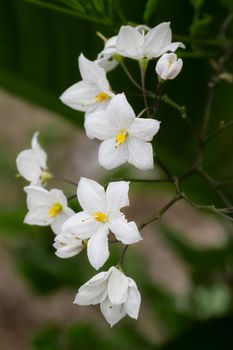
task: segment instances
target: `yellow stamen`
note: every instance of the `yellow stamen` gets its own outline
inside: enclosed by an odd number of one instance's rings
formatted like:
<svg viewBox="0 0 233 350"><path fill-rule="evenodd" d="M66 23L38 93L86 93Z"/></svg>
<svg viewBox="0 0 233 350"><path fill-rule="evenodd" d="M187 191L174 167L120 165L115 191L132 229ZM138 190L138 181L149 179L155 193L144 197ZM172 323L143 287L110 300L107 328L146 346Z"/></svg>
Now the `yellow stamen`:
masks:
<svg viewBox="0 0 233 350"><path fill-rule="evenodd" d="M110 98L110 96L104 92L101 92L95 96L96 101L99 103L103 102Z"/></svg>
<svg viewBox="0 0 233 350"><path fill-rule="evenodd" d="M173 62L169 61L168 62L168 69L170 70L173 64Z"/></svg>
<svg viewBox="0 0 233 350"><path fill-rule="evenodd" d="M128 135L127 131L123 130L120 130L119 135L118 133L115 139L117 146L118 146L122 145L125 141Z"/></svg>
<svg viewBox="0 0 233 350"><path fill-rule="evenodd" d="M50 217L54 217L58 215L63 209L60 203L55 203L49 208L48 215Z"/></svg>
<svg viewBox="0 0 233 350"><path fill-rule="evenodd" d="M53 178L53 176L50 172L46 170L42 170L40 177L41 182L44 183L45 183Z"/></svg>
<svg viewBox="0 0 233 350"><path fill-rule="evenodd" d="M94 219L98 222L106 223L108 220L108 218L106 214L102 212L94 212L93 215Z"/></svg>

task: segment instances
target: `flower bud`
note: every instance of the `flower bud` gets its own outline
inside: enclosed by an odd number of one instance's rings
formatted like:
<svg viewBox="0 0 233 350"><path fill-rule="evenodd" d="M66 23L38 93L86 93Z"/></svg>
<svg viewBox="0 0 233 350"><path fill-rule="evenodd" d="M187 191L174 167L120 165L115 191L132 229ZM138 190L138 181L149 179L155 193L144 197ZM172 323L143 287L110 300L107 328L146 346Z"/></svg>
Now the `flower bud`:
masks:
<svg viewBox="0 0 233 350"><path fill-rule="evenodd" d="M166 53L161 56L156 65L155 71L162 80L170 80L175 78L180 72L182 68L183 64L183 62L181 58L177 59L177 55L173 53Z"/></svg>

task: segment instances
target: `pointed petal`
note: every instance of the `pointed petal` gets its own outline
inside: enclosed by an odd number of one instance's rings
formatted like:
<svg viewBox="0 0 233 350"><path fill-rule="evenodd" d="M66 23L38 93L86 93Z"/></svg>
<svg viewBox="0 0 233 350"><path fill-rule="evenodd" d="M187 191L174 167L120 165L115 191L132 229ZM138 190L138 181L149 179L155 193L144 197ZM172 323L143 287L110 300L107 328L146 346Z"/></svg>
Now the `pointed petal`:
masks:
<svg viewBox="0 0 233 350"><path fill-rule="evenodd" d="M123 304L119 305L112 305L108 297L100 304L100 308L103 315L106 320L111 326L111 327L121 320L126 314L126 312Z"/></svg>
<svg viewBox="0 0 233 350"><path fill-rule="evenodd" d="M87 246L87 253L90 264L97 270L104 265L104 264L107 260L109 256L108 239L108 233L109 231L107 226L102 225L98 230L89 240Z"/></svg>
<svg viewBox="0 0 233 350"><path fill-rule="evenodd" d="M36 158L38 162L43 169L46 169L47 167L47 155L40 145L38 141L39 133L40 132L35 132L32 139L32 149L34 152Z"/></svg>
<svg viewBox="0 0 233 350"><path fill-rule="evenodd" d="M83 209L85 211L91 215L95 212L99 212L100 211L105 212L106 210L106 199L104 187L97 183L96 181L82 177L79 182L77 190L77 194L78 200L80 205Z"/></svg>
<svg viewBox="0 0 233 350"><path fill-rule="evenodd" d="M57 235L61 233L62 229L62 225L63 225L65 221L73 215L74 215L74 211L68 208L70 210L63 211L56 216L51 224L51 228L53 232Z"/></svg>
<svg viewBox="0 0 233 350"><path fill-rule="evenodd" d="M136 319L138 318L138 315L140 307L141 301L141 297L140 292L139 292L135 282L130 278L128 278L129 282L128 295L127 300L124 306L125 306L125 310L130 317Z"/></svg>
<svg viewBox="0 0 233 350"><path fill-rule="evenodd" d="M135 222L127 222L127 221L123 216L112 219L109 223L109 229L115 234L116 238L124 244L132 244L142 240L141 236Z"/></svg>
<svg viewBox="0 0 233 350"><path fill-rule="evenodd" d="M148 142L144 142L146 141L136 138L130 138L128 142L128 146L129 154L128 162L133 165L139 169L144 170L149 170L154 168L153 155L153 150L152 145Z"/></svg>
<svg viewBox="0 0 233 350"><path fill-rule="evenodd" d="M95 98L101 91L99 87L92 83L87 81L81 81L79 82L74 84L70 87L60 96L60 100L65 104L70 107L76 110L82 111L86 111L91 108L94 108L96 104L96 100Z"/></svg>
<svg viewBox="0 0 233 350"><path fill-rule="evenodd" d="M134 119L135 118L135 114L124 93L120 94L118 94L114 96L106 109L106 112L108 116L109 120L109 122L113 125L118 129L118 133L121 129L128 129L128 128Z"/></svg>
<svg viewBox="0 0 233 350"><path fill-rule="evenodd" d="M63 208L63 209L67 208L67 199L62 190L56 189L51 189L50 191L51 197L52 197L54 198L54 202L57 202L61 204Z"/></svg>
<svg viewBox="0 0 233 350"><path fill-rule="evenodd" d="M75 237L77 237L81 239L87 239L91 237L96 231L98 229L99 225L90 215L84 212L80 212L76 214L75 214L65 221L63 225L62 226L62 233L71 233L75 235Z"/></svg>
<svg viewBox="0 0 233 350"><path fill-rule="evenodd" d="M130 26L122 26L120 29L117 39L116 44L117 51L120 55L131 58L138 59L143 58L144 54L143 49L143 41L144 39L143 35L141 35L137 29Z"/></svg>
<svg viewBox="0 0 233 350"><path fill-rule="evenodd" d="M16 163L17 169L20 175L26 179L26 180L31 182L39 179L41 174L41 169L40 164L36 158L34 153L33 150L29 149L23 151L19 153L16 159Z"/></svg>
<svg viewBox="0 0 233 350"><path fill-rule="evenodd" d="M185 49L185 45L181 42L176 42L172 43L165 48L164 52L169 52L167 51L174 52L179 48Z"/></svg>
<svg viewBox="0 0 233 350"><path fill-rule="evenodd" d="M74 302L75 303L79 305L94 305L99 303L103 300L102 298L103 294L106 294L107 285L107 281L110 274L112 270L112 268L111 268L106 272L101 272L96 275L87 282L82 286L80 287L76 296Z"/></svg>
<svg viewBox="0 0 233 350"><path fill-rule="evenodd" d="M152 119L135 118L128 130L129 135L137 138L142 139L145 141L150 141L154 138L153 137L158 131L160 127L160 121Z"/></svg>
<svg viewBox="0 0 233 350"><path fill-rule="evenodd" d="M94 112L88 115L88 116L85 121L84 128L85 126L86 133L89 138L96 138L100 140L104 140L108 138L116 136L118 132L118 128L117 128L110 122L108 114L104 111L97 111L99 112Z"/></svg>
<svg viewBox="0 0 233 350"><path fill-rule="evenodd" d="M163 53L165 52L164 50L167 46L171 44L172 34L170 27L170 22L163 22L152 29L146 34L144 44L145 56L149 58L158 57Z"/></svg>
<svg viewBox="0 0 233 350"><path fill-rule="evenodd" d="M108 81L106 77L106 73L104 69L99 66L95 63L89 60L82 54L79 57L79 67L81 76L83 80L89 81L93 83L98 86L101 90L109 90L110 88Z"/></svg>
<svg viewBox="0 0 233 350"><path fill-rule="evenodd" d="M106 170L110 170L115 168L127 162L128 158L128 147L127 142L124 143L118 147L116 147L116 143L115 138L111 138L102 142L99 149L99 161L100 165L104 167Z"/></svg>
<svg viewBox="0 0 233 350"><path fill-rule="evenodd" d="M50 225L53 220L53 218L50 218L48 215L48 208L47 208L43 206L39 206L39 207L31 209L26 215L24 219L24 222L25 224L42 226L46 226Z"/></svg>
<svg viewBox="0 0 233 350"><path fill-rule="evenodd" d="M41 187L35 186L27 186L23 188L25 189L24 190L27 194L27 206L29 210L32 209L36 208L39 206L43 207L43 206L48 209L50 205L51 205L54 203L53 198L50 193L50 192L45 189Z"/></svg>
<svg viewBox="0 0 233 350"><path fill-rule="evenodd" d="M119 269L115 268L112 272L109 278L108 285L108 295L110 302L114 305L118 305L126 302L128 293L128 279Z"/></svg>
<svg viewBox="0 0 233 350"><path fill-rule="evenodd" d="M113 182L109 183L109 184L106 191L107 209L108 216L110 217L120 210L122 208L129 205L128 190L129 192L129 182L123 181L116 181L118 182Z"/></svg>

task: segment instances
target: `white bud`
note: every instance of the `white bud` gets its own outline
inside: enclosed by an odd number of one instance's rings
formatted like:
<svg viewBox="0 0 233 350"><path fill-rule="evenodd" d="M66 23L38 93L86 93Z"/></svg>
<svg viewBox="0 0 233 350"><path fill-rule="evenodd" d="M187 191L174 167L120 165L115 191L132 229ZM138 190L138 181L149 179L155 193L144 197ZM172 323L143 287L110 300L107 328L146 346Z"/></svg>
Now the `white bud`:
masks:
<svg viewBox="0 0 233 350"><path fill-rule="evenodd" d="M161 79L166 80L170 80L175 78L180 72L182 68L183 64L183 63L182 59L178 58L176 54L172 53L164 53L160 58L157 63L155 68L156 72Z"/></svg>

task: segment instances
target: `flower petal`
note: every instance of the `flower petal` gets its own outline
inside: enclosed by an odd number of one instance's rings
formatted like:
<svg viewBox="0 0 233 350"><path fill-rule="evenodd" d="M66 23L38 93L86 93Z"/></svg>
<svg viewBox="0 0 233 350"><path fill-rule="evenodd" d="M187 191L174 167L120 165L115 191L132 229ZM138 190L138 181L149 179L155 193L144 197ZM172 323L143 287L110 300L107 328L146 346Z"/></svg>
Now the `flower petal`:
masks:
<svg viewBox="0 0 233 350"><path fill-rule="evenodd" d="M163 22L158 25L152 29L147 33L145 37L144 44L145 56L149 58L158 57L165 52L166 51L164 51L167 46L171 44L172 34L170 27L170 22Z"/></svg>
<svg viewBox="0 0 233 350"><path fill-rule="evenodd" d="M75 237L77 237L81 239L87 239L91 237L97 230L99 226L99 224L88 214L84 212L80 212L72 216L67 220L66 220L62 226L62 233L66 234L67 233L71 233L75 235Z"/></svg>
<svg viewBox="0 0 233 350"><path fill-rule="evenodd" d="M167 51L174 52L179 48L185 49L185 45L181 42L175 42L173 43L172 43L165 48L164 51L165 52L169 52Z"/></svg>
<svg viewBox="0 0 233 350"><path fill-rule="evenodd" d="M129 205L128 190L129 192L129 182L123 181L116 181L118 182L113 182L109 183L109 184L106 191L107 209L108 216L111 218L111 216L118 212L122 208Z"/></svg>
<svg viewBox="0 0 233 350"><path fill-rule="evenodd" d="M107 113L109 119L109 123L113 125L118 129L118 133L121 129L128 129L128 128L134 119L135 118L135 114L124 93L120 94L118 94L114 96L106 109L106 113Z"/></svg>
<svg viewBox="0 0 233 350"><path fill-rule="evenodd" d="M101 92L100 88L91 82L85 81L81 81L79 82L74 84L70 87L60 96L60 100L65 104L70 107L76 110L82 111L86 111L90 109L91 108L95 108L96 102L96 101L95 97Z"/></svg>
<svg viewBox="0 0 233 350"><path fill-rule="evenodd" d="M132 244L137 242L141 240L142 239L138 229L135 223L136 222L127 222L127 221L123 216L112 219L109 223L109 229L115 234L116 238L124 244Z"/></svg>
<svg viewBox="0 0 233 350"><path fill-rule="evenodd" d="M115 268L112 272L109 278L108 285L108 295L110 302L114 305L118 305L126 302L128 293L128 279L119 269Z"/></svg>
<svg viewBox="0 0 233 350"><path fill-rule="evenodd" d="M140 139L131 137L128 141L128 147L129 153L128 162L138 168L142 170L149 170L154 168L153 155L153 149L151 144L150 143Z"/></svg>
<svg viewBox="0 0 233 350"><path fill-rule="evenodd" d="M100 305L100 309L103 315L106 320L111 326L111 327L121 320L126 314L126 312L123 304L117 305L112 305L112 304L109 299L110 298L106 298Z"/></svg>
<svg viewBox="0 0 233 350"><path fill-rule="evenodd" d="M69 258L74 256L78 254L82 251L83 247L82 241L81 240L76 238L72 235L70 235L60 234L55 237L55 242L53 245L56 250L55 255L61 258Z"/></svg>
<svg viewBox="0 0 233 350"><path fill-rule="evenodd" d="M31 182L39 179L41 174L41 168L40 164L35 156L34 152L32 149L28 149L19 153L16 159L16 163L17 169L20 175L26 179L26 180Z"/></svg>
<svg viewBox="0 0 233 350"><path fill-rule="evenodd" d="M43 169L46 169L47 167L47 155L40 145L38 141L39 132L35 132L32 138L32 149L34 152L36 158L38 162Z"/></svg>
<svg viewBox="0 0 233 350"><path fill-rule="evenodd" d="M117 135L119 129L110 122L108 114L104 111L97 111L99 112L94 112L88 115L88 116L85 121L84 128L85 126L86 133L89 138L96 138L100 140L104 140L108 138L113 137Z"/></svg>
<svg viewBox="0 0 233 350"><path fill-rule="evenodd" d="M145 141L150 141L154 138L153 137L158 131L160 127L160 121L152 119L135 118L128 130L129 135L137 138L142 139Z"/></svg>
<svg viewBox="0 0 233 350"><path fill-rule="evenodd" d="M79 182L77 190L77 194L78 200L80 205L83 209L85 211L91 215L95 212L105 212L106 210L106 199L104 187L97 183L96 181L82 177Z"/></svg>
<svg viewBox="0 0 233 350"><path fill-rule="evenodd" d="M131 278L128 278L129 282L128 295L127 300L124 306L125 306L125 310L130 317L136 319L138 318L139 309L140 309L141 300L141 296L136 284Z"/></svg>
<svg viewBox="0 0 233 350"><path fill-rule="evenodd" d="M144 38L143 35L141 35L137 29L130 26L122 26L119 31L116 43L117 52L121 55L127 57L137 59L143 58L144 54L143 49L143 42Z"/></svg>
<svg viewBox="0 0 233 350"><path fill-rule="evenodd" d="M81 76L83 80L89 81L93 83L98 86L101 90L109 90L110 88L108 81L106 77L106 73L104 69L99 66L95 63L89 60L82 54L79 57L79 67Z"/></svg>
<svg viewBox="0 0 233 350"><path fill-rule="evenodd" d="M101 225L98 230L88 241L87 248L87 253L90 264L97 270L104 265L104 264L107 260L109 256L108 239L108 226Z"/></svg>
<svg viewBox="0 0 233 350"><path fill-rule="evenodd" d="M29 210L36 208L39 206L47 208L46 210L54 203L53 198L50 193L50 192L45 189L41 187L33 186L27 186L23 188L25 189L24 190L27 194L27 206Z"/></svg>
<svg viewBox="0 0 233 350"><path fill-rule="evenodd" d="M96 275L82 286L80 287L76 296L74 302L75 303L79 305L94 305L100 303L103 299L103 294L106 295L107 283L108 278L110 273L111 273L111 269L106 272L101 272Z"/></svg>
<svg viewBox="0 0 233 350"><path fill-rule="evenodd" d="M24 222L25 224L42 226L46 226L50 225L53 220L53 218L49 217L48 214L48 208L44 207L45 206L40 206L30 210L26 215L24 219Z"/></svg>
<svg viewBox="0 0 233 350"><path fill-rule="evenodd" d="M115 138L111 138L102 142L99 149L99 161L100 165L104 167L106 170L110 170L115 168L127 162L128 158L128 149L127 142L124 143L118 147L117 148Z"/></svg>
<svg viewBox="0 0 233 350"><path fill-rule="evenodd" d="M62 230L62 226L66 220L72 216L73 214L74 216L74 211L68 208L67 207L66 211L63 211L57 215L54 219L51 224L51 228L53 232L57 235L59 235L60 234Z"/></svg>

